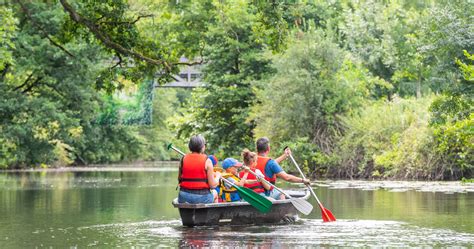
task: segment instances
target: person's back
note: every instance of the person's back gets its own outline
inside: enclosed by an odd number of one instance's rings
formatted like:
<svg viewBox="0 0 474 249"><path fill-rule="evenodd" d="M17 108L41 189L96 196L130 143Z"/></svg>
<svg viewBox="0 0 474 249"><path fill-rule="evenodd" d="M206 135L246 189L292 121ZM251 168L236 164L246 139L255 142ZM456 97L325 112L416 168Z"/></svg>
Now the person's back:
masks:
<svg viewBox="0 0 474 249"><path fill-rule="evenodd" d="M269 172L272 172L273 174L272 178L267 176L271 174L269 173L268 172L265 176L265 180L269 181L270 183L275 184L276 182L276 176L275 172L278 172L282 171L277 168L275 168L274 162L270 157L262 156L257 156L257 161L256 168L262 172L265 172L266 167L269 166ZM268 165L269 164L270 162L270 165Z"/></svg>
<svg viewBox="0 0 474 249"><path fill-rule="evenodd" d="M191 137L189 144L190 153L186 154L182 159L180 164L179 177L178 176L180 190L178 196L178 203L189 203L193 204L198 203L210 203L214 202L214 197L210 190L211 188L215 188L217 186L218 182L214 180L214 175L212 163L204 153L205 147L205 141L203 137L199 135Z"/></svg>

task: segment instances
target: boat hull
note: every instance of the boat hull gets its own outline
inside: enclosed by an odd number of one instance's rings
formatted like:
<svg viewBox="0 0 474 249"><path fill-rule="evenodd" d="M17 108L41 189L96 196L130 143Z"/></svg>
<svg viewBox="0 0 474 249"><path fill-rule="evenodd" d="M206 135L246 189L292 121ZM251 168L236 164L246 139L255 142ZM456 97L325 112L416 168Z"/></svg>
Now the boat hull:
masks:
<svg viewBox="0 0 474 249"><path fill-rule="evenodd" d="M250 224L261 224L290 223L295 221L298 217L298 213L297 211L289 200L274 200L270 212L266 213L262 213L248 203L244 201L224 203L198 204L178 203L176 198L173 202L173 206L179 209L179 211L183 225L188 227L199 226L211 226L227 224L235 225ZM309 199L309 191L290 191L284 191L296 198Z"/></svg>

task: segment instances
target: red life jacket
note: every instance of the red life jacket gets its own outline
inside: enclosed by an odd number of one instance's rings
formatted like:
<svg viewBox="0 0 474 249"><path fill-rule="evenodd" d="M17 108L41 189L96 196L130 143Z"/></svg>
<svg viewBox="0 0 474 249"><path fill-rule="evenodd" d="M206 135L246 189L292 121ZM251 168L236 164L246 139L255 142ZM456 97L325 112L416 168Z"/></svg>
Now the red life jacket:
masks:
<svg viewBox="0 0 474 249"><path fill-rule="evenodd" d="M249 189L255 190L253 191L257 193L261 193L265 192L265 190L261 182L255 182L257 183L249 184L244 184L244 187L251 188ZM248 173L247 180L257 180L256 176L250 173ZM241 171L239 175L240 179L242 179L245 173L244 171Z"/></svg>
<svg viewBox="0 0 474 249"><path fill-rule="evenodd" d="M208 182L207 173L205 169L205 165L208 158L207 155L203 154L190 153L185 155L183 159L183 163L181 171L180 182L180 188L199 190L197 189L210 189Z"/></svg>
<svg viewBox="0 0 474 249"><path fill-rule="evenodd" d="M265 176L265 179L271 183L274 184L276 183L276 175L274 174L272 178L269 178L265 173L265 168L268 162L271 158L267 157L258 156L257 160L257 164L256 168L260 170Z"/></svg>

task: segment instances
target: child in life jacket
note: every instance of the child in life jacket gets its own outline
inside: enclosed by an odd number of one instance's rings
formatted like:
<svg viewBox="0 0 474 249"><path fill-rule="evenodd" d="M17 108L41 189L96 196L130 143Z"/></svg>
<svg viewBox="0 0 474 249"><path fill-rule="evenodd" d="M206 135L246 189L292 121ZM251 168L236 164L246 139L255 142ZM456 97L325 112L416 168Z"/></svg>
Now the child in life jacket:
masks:
<svg viewBox="0 0 474 249"><path fill-rule="evenodd" d="M222 168L226 171L220 176L226 179L236 185L242 187L245 183L249 175L248 171L246 172L242 172L242 178L238 178L238 169L243 165L234 158L226 158L222 164ZM235 187L225 181L221 180L219 188L220 189L219 196L223 202L227 202L240 201L241 198Z"/></svg>
<svg viewBox="0 0 474 249"><path fill-rule="evenodd" d="M258 178L252 174L248 174L247 180L244 186L253 190L263 196L266 196L266 191L271 190L271 186L265 182L260 180L260 178ZM257 153L251 151L245 148L242 152L243 161L245 166L247 167L262 178L264 178L264 174L258 169L256 168L257 164L257 160L258 156ZM241 171L241 176L244 171Z"/></svg>

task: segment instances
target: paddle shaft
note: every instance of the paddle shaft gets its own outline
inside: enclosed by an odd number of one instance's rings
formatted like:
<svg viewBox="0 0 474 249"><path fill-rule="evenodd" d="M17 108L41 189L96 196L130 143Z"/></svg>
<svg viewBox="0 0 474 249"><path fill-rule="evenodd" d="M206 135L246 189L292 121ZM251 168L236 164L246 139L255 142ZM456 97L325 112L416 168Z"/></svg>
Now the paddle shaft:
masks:
<svg viewBox="0 0 474 249"><path fill-rule="evenodd" d="M174 150L178 153L182 155L183 156L186 154L170 144L169 147L170 148Z"/></svg>
<svg viewBox="0 0 474 249"><path fill-rule="evenodd" d="M255 176L259 179L263 180L263 181L271 186L281 193L285 195L288 199L291 199L292 197L279 188L274 185L262 177L257 174L253 171L249 169L249 173L253 174Z"/></svg>
<svg viewBox="0 0 474 249"><path fill-rule="evenodd" d="M311 186L307 186L310 191L317 201L322 211L326 217L329 217L329 215L327 214L325 209L318 198L314 192L314 191ZM289 154L290 158L300 173L303 179L306 180L306 179L303 173L295 160L291 154Z"/></svg>

